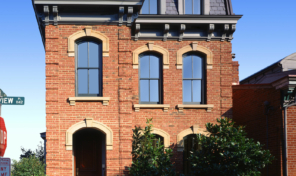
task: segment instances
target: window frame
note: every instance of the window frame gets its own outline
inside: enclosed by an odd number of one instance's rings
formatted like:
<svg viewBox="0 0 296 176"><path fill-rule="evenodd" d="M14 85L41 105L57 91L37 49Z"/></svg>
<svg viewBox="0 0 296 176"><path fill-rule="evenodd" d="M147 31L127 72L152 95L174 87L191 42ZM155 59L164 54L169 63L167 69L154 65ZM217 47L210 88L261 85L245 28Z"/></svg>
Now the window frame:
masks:
<svg viewBox="0 0 296 176"><path fill-rule="evenodd" d="M102 92L103 86L103 52L103 47L102 49L103 42L99 40L93 38L85 37L85 38L78 40L75 43L75 96L78 97L103 97L103 90ZM79 94L78 91L78 69L98 69L99 73L99 77L98 75L99 81L99 94ZM78 67L78 61L79 57L78 50L78 45L84 42L93 42L98 44L99 46L100 51L98 52L100 53L99 58L99 67ZM88 92L89 90L89 72L88 74ZM89 45L88 47L88 53L89 51ZM89 59L88 57L88 61L89 63Z"/></svg>
<svg viewBox="0 0 296 176"><path fill-rule="evenodd" d="M138 80L139 99L139 104L163 104L163 97L162 99L163 91L163 60L163 56L160 54L153 52L146 52L139 54L139 63ZM159 102L151 102L141 101L141 83L140 85L141 77L141 58L147 55L153 55L159 58L159 83L158 87L159 95ZM158 80L155 78L150 78L147 80ZM149 87L149 101L150 99L150 85ZM150 72L150 67L149 70ZM146 77L145 79L147 79Z"/></svg>
<svg viewBox="0 0 296 176"><path fill-rule="evenodd" d="M202 77L201 79L197 78L184 78L184 72L185 68L183 66L182 73L182 103L184 104L197 105L202 104L206 104L206 95L205 97L206 89L206 62L205 58L202 54L194 52L187 52L182 55L182 63L184 66L184 58L189 55L194 55L201 58L202 62L201 66L202 72ZM201 102L193 102L193 86L191 83L191 102L184 102L184 86L183 81L185 80L201 80ZM192 64L192 73L193 71L193 63ZM193 62L193 59L192 61Z"/></svg>

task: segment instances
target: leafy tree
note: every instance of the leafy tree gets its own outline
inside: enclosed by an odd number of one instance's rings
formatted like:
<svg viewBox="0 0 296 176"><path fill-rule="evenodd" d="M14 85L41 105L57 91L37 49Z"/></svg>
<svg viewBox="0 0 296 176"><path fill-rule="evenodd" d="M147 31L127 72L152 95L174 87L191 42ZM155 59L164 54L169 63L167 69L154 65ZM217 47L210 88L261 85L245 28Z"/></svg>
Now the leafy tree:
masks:
<svg viewBox="0 0 296 176"><path fill-rule="evenodd" d="M197 151L193 151L191 156L188 159L191 164L192 168L192 174L200 176L206 175L225 176L247 176L254 175L256 176L261 174L259 170L263 168L268 164L275 158L270 154L269 150L263 150L262 146L259 142L255 143L253 139L246 138L246 132L244 131L244 127L235 127L233 122L226 118L217 119L218 124L214 125L211 123L207 123L206 127L211 136L197 135L199 143L203 148Z"/></svg>
<svg viewBox="0 0 296 176"><path fill-rule="evenodd" d="M130 175L135 176L175 176L176 174L171 161L172 153L172 149L165 149L164 151L164 146L160 144L160 140L154 145L155 136L151 132L152 125L151 124L152 119L147 119L145 130L140 127L136 127L133 130L133 138L132 149L133 161L132 166L130 169Z"/></svg>
<svg viewBox="0 0 296 176"><path fill-rule="evenodd" d="M42 144L37 147L39 148L34 151L33 151L29 149L28 150L22 147L21 150L23 154L20 157L20 161L13 160L12 167L12 173L11 171L12 176L45 176L44 149L42 145Z"/></svg>

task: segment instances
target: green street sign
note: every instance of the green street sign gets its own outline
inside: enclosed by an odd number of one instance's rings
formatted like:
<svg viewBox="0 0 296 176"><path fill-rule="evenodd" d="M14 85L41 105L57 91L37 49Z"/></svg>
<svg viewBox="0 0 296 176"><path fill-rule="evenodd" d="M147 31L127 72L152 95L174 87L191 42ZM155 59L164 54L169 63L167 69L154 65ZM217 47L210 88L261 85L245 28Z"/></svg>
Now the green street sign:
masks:
<svg viewBox="0 0 296 176"><path fill-rule="evenodd" d="M24 105L25 101L25 98L23 97L2 97L4 98L0 98L0 104L5 105Z"/></svg>
<svg viewBox="0 0 296 176"><path fill-rule="evenodd" d="M0 90L0 97L7 97L7 96L2 90L1 88Z"/></svg>

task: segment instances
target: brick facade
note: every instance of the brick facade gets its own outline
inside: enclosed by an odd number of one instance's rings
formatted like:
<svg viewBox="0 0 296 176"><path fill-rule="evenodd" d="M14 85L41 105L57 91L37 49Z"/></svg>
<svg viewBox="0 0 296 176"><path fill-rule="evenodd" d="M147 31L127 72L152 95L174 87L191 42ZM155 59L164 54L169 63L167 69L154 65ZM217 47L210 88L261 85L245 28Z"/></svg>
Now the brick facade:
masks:
<svg viewBox="0 0 296 176"><path fill-rule="evenodd" d="M132 61L133 63L132 51L148 43L148 41L137 41L131 40L131 28L125 26L119 27L115 25L93 25L91 29L104 34L109 38L110 46L110 52L109 57L103 57L103 97L110 97L110 101L108 106L103 106L101 102L76 102L75 106L69 106L68 97L75 97L75 57L69 57L67 52L68 46L68 37L78 31L83 30L86 26L74 25L57 25L59 26L48 25L45 29L46 69L46 124L47 154L46 159L48 175L69 176L73 174L73 160L72 151L65 150L66 132L71 126L88 118L93 118L94 121L101 122L113 130L113 150L107 150L106 156L107 175L113 176L127 174L127 168L131 166L132 156L131 157L132 143L132 128L137 125L144 126L147 118L153 118L153 124L155 128L161 129L170 134L170 142L171 146L174 150L174 160L177 171L182 172L183 152L177 152L176 144L177 140L177 135L182 131L196 125L200 128L204 128L205 123L212 122L214 123L216 119L222 116L232 117L232 86L233 80L237 81L238 73L233 71L237 68L237 64L233 64L231 55L232 47L231 42L209 41L211 42L199 41L197 43L211 50L214 54L213 63L213 69L208 69L206 73L206 90L207 104L215 105L211 113L203 109L184 109L183 113L179 113L175 106L182 103L182 70L176 68L176 54L178 50L185 46L190 45L193 41L184 41L180 42L176 41L154 41L154 45L158 45L169 51L169 69L163 69L163 103L171 105L167 113L160 109L140 109L140 112L135 112L133 104L139 104L138 75L138 69L133 69Z"/></svg>

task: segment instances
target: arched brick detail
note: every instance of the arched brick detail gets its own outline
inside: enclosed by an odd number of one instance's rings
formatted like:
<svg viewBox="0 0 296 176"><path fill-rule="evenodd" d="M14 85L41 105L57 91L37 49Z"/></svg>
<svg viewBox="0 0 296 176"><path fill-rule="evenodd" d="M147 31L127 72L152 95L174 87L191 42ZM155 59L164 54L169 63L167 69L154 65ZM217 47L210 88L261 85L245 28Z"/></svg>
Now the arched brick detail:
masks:
<svg viewBox="0 0 296 176"><path fill-rule="evenodd" d="M213 55L212 51L207 48L203 46L198 45L197 42L194 42L190 45L186 46L182 48L177 51L177 69L182 69L183 67L183 54L187 53L188 52L193 51L200 52L206 55L206 61L207 69L212 69L213 65Z"/></svg>
<svg viewBox="0 0 296 176"><path fill-rule="evenodd" d="M84 28L86 29L77 32L68 37L68 56L75 56L75 41L80 38L85 37L92 37L98 39L102 42L102 48L103 56L109 56L109 38L105 35L97 31L92 30L92 27L90 26L88 26Z"/></svg>
<svg viewBox="0 0 296 176"><path fill-rule="evenodd" d="M72 150L73 146L73 136L75 132L81 129L86 128L91 128L96 129L102 132L106 135L106 149L109 150L113 150L113 131L107 126L102 123L101 123L90 118L86 118L85 120L77 123L71 126L66 132L66 150Z"/></svg>
<svg viewBox="0 0 296 176"><path fill-rule="evenodd" d="M160 46L156 45L154 45L154 42L150 42L146 45L142 46L133 51L133 67L134 69L138 69L139 61L139 54L140 54L147 51L153 51L161 54L163 58L163 69L169 69L169 54L168 50L167 50Z"/></svg>
<svg viewBox="0 0 296 176"><path fill-rule="evenodd" d="M170 144L170 135L166 132L163 130L156 128L152 128L152 129L151 133L156 134L163 137L164 139L164 146L165 148L169 148Z"/></svg>
<svg viewBox="0 0 296 176"><path fill-rule="evenodd" d="M195 125L191 128L189 128L182 131L177 135L177 145L178 149L177 149L178 151L183 152L184 148L184 137L188 136L186 135L195 134L202 134L208 136L209 136L210 133L208 132L204 129L199 128L197 125Z"/></svg>

